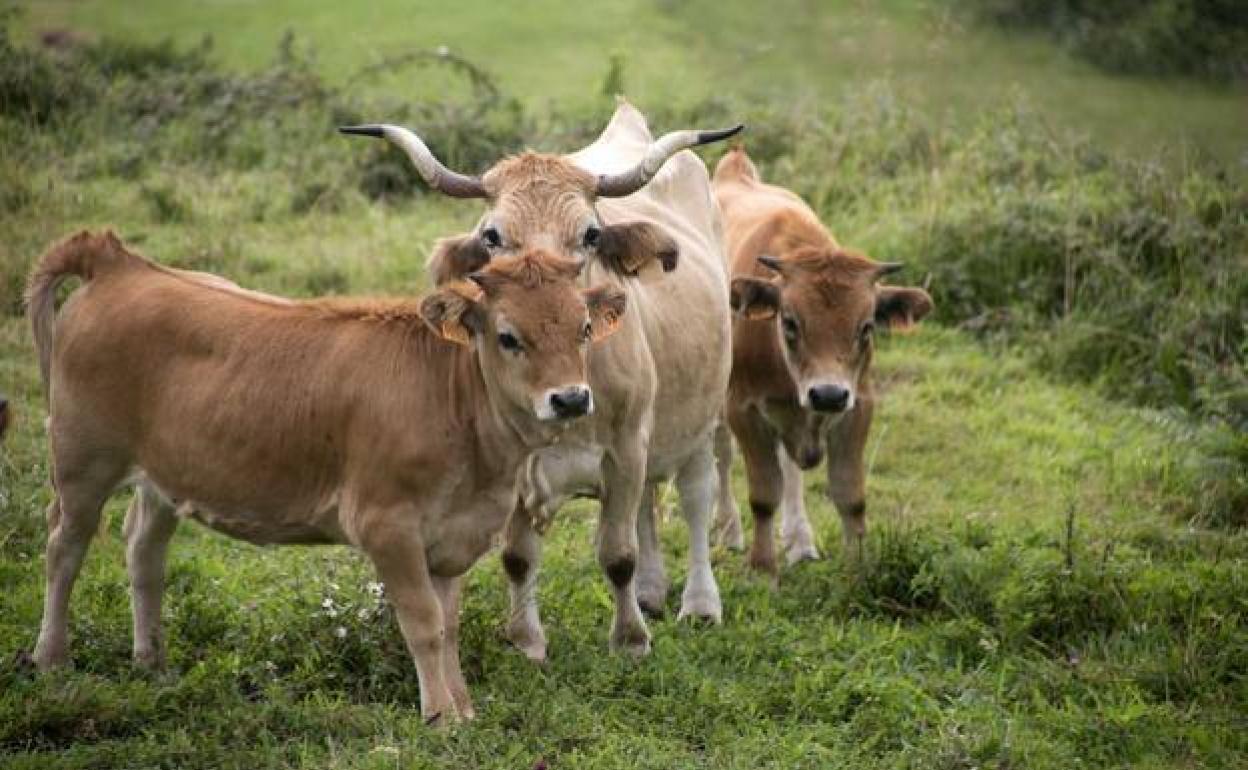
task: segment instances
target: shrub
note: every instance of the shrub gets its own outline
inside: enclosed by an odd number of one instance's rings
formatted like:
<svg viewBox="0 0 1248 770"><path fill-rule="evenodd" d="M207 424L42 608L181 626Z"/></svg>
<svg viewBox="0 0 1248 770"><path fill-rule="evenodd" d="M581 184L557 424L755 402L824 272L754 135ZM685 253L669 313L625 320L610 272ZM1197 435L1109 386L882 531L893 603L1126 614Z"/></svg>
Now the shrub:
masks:
<svg viewBox="0 0 1248 770"><path fill-rule="evenodd" d="M1042 29L1080 55L1108 71L1162 75L1183 74L1219 81L1241 80L1248 76L1248 5L1232 0L964 0L981 19L1008 27Z"/></svg>

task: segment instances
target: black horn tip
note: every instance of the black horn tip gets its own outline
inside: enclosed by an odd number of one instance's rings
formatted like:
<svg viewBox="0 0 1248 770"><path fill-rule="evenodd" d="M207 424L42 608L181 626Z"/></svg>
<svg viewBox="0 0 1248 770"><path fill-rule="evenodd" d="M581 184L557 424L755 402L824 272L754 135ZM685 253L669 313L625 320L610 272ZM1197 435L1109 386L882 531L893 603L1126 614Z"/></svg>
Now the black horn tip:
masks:
<svg viewBox="0 0 1248 770"><path fill-rule="evenodd" d="M384 131L382 127L377 125L361 125L357 126L342 126L338 127L338 131L343 134L352 135L359 135L380 138L384 138Z"/></svg>
<svg viewBox="0 0 1248 770"><path fill-rule="evenodd" d="M743 123L730 128L718 130L703 131L698 134L698 144L700 145L724 140L732 137L742 132L745 127Z"/></svg>

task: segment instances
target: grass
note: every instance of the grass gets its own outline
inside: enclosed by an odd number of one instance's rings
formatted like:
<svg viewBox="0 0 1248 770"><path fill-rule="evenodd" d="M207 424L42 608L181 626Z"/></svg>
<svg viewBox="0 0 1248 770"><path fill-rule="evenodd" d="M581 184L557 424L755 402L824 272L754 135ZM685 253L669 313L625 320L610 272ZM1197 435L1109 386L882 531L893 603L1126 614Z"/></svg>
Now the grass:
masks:
<svg viewBox="0 0 1248 770"><path fill-rule="evenodd" d="M463 660L480 718L447 734L421 723L416 679L389 607L375 595L365 560L347 549L255 549L186 524L173 541L165 615L172 670L157 677L132 670L121 525L124 498L112 503L74 595L74 671L35 677L21 662L33 645L40 612L47 475L42 396L25 323L0 313L0 390L13 399L17 422L0 454L0 768L813 767L1241 767L1248 758L1248 531L1201 514L1223 471L1205 447L1227 431L1173 410L1133 407L1111 383L1071 374L1060 349L1084 314L1056 323L1028 288L1049 273L1024 266L1072 243L1086 245L1089 268L1131 266L1135 250L1185 266L1181 295L1141 278L1135 292L1175 318L1204 301L1232 304L1238 225L1210 226L1208 212L1234 211L1243 193L1194 166L1171 171L1104 164L1094 150L1040 126L1025 132L1027 111L985 120L956 140L908 110L915 67L939 77L957 46L915 60L914 31L931 22L933 6L888 5L880 38L866 35L863 6L845 4L806 32L775 16L757 20L755 36L793 37L794 50L760 52L741 89L788 71L830 94L892 48L897 81L816 108L756 95L751 143L768 173L810 196L844 241L931 272L942 309L987 301L986 313L1032 314L1035 325L961 329L978 305L883 343L877 367L885 395L870 442L868 546L861 564L842 558L837 520L812 473L807 497L826 559L785 572L777 589L750 574L739 554L714 554L726 609L722 627L654 622L654 655L638 664L606 654L610 596L591 555L592 506L569 508L550 534L542 592L553 659L536 669L502 641L506 581L494 557L470 572L463 614ZM287 109L257 107L306 84L296 66L286 80L265 74L221 84L210 71L188 75L241 103L242 119L213 99L128 113L115 105L128 87L41 125L0 113L0 205L0 308L13 308L17 281L45 244L75 227L113 225L150 256L288 295L421 291L424 259L434 238L470 227L479 208L417 193L383 148L334 136L338 112L377 107L388 85L356 102L312 97ZM715 26L701 3L645 5L637 24L590 25L594 19L630 19L630 4L558 14L543 4L499 27L473 23L472 2L431 16L429 39L471 49L531 106L486 110L490 141L462 149L464 129L479 130L459 78L439 102L394 102L396 111L422 109L438 141L481 163L523 140L572 147L609 109L599 96L533 108L535 97L595 91L609 65L591 28L624 41L629 89L663 127L683 120L662 89L694 99L743 68L732 57L752 31L735 5L717 6ZM217 30L217 52L242 65L269 61L285 20L319 44L318 68L349 70L410 44L412 31L340 5L284 5L159 8L123 16L89 2L32 6L26 26L68 24L151 39ZM1120 88L1121 107L1151 109L1152 92L1182 104L1183 87L1095 76L1087 89ZM662 537L678 600L685 552L683 524L669 520ZM1191 289L1199 245L1207 243L1218 287ZM870 45L815 50L838 22ZM1115 229L1124 215L1137 212L1163 248ZM569 59L559 69L521 53L520 40ZM1019 61L1019 77L1042 83L1053 74ZM1090 312L1102 295L1074 296L1075 309ZM1151 126L1148 141L1172 141L1168 127ZM865 68L844 73L831 65L857 57Z"/></svg>
<svg viewBox="0 0 1248 770"><path fill-rule="evenodd" d="M583 506L566 513L552 535L543 588L553 658L546 668L532 667L502 641L506 581L494 558L471 572L464 616L464 663L482 716L448 735L430 731L419 720L417 685L392 616L367 588L373 578L362 558L347 549L258 549L186 525L174 539L167 611L172 672L157 678L131 670L119 503L112 506L75 596L75 672L37 678L13 665L13 653L32 646L40 610L43 474L38 405L29 376L18 395L24 418L4 464L3 655L0 736L10 767L438 767L533 767L543 758L550 767L812 767L1127 766L1234 766L1248 751L1242 727L1248 636L1243 621L1248 539L1189 530L1167 514L1174 501L1164 474L1183 452L1159 422L1074 388L1048 383L1012 353L987 353L957 332L934 329L888 342L880 366L886 397L871 449L870 534L865 561L855 568L840 556L835 515L809 478L813 515L829 559L786 572L777 591L748 572L738 554L715 554L727 611L722 627L656 622L654 655L638 665L605 654L610 599L591 556L591 512ZM663 534L669 564L683 564L683 527L670 521ZM11 321L4 333L5 353L28 354L24 333Z"/></svg>

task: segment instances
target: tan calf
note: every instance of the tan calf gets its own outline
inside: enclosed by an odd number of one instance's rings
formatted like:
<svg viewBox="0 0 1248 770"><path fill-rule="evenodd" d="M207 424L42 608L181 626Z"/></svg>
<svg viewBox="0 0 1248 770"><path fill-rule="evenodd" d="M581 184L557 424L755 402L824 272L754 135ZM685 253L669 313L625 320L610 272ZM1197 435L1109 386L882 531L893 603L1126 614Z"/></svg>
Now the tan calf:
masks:
<svg viewBox="0 0 1248 770"><path fill-rule="evenodd" d="M590 347L619 328L627 299L615 287L580 288L580 265L536 251L509 256L421 299L293 302L246 292L222 280L163 268L126 249L112 234L80 233L44 255L31 278L29 312L49 401L49 435L56 496L48 510L47 593L35 661L43 669L67 662L69 595L106 499L127 480L142 483L145 495L131 508L125 527L135 618L135 659L148 664L161 663L160 611L165 551L180 514L253 543L348 543L365 551L385 584L419 676L422 712L429 718L471 717L472 706L459 666L457 642L459 578L489 547L514 501L516 472L528 454L589 408L586 359ZM55 287L70 275L85 282L54 318Z"/></svg>
<svg viewBox="0 0 1248 770"><path fill-rule="evenodd" d="M801 469L814 468L827 456L827 491L841 516L846 544L860 543L865 530L865 478L863 455L875 402L870 373L876 327L909 327L933 309L930 297L922 289L881 286L878 279L899 269L900 265L877 262L839 246L798 195L762 182L743 148L736 148L719 161L712 185L723 212L730 254L732 305L734 311L733 362L727 409L729 423L744 456L754 522L750 564L772 574L777 570L772 531L773 513L782 506L782 534L789 562L818 557L802 500ZM729 545L739 546L742 538L735 514L720 526ZM727 463L730 455L724 451L720 463Z"/></svg>

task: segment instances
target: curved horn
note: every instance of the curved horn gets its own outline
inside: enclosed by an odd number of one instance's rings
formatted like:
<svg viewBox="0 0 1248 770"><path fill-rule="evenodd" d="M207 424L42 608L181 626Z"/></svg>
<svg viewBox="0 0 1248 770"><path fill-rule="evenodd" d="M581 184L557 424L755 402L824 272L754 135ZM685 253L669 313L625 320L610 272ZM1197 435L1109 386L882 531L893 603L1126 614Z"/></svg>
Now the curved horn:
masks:
<svg viewBox="0 0 1248 770"><path fill-rule="evenodd" d="M641 162L631 169L615 174L607 174L599 176L596 193L601 197L623 197L637 191L654 177L668 158L682 150L730 138L743 130L745 125L739 124L732 128L711 131L685 130L671 132L652 142Z"/></svg>
<svg viewBox="0 0 1248 770"><path fill-rule="evenodd" d="M904 263L898 262L883 262L878 264L877 271L877 278L882 277L896 273L900 271L905 267Z"/></svg>
<svg viewBox="0 0 1248 770"><path fill-rule="evenodd" d="M359 135L386 139L403 150L426 182L434 189L454 198L484 198L489 197L480 177L463 175L447 168L435 157L418 135L403 127L386 124L343 126L338 129L341 134Z"/></svg>

